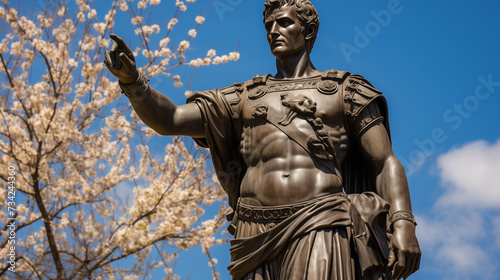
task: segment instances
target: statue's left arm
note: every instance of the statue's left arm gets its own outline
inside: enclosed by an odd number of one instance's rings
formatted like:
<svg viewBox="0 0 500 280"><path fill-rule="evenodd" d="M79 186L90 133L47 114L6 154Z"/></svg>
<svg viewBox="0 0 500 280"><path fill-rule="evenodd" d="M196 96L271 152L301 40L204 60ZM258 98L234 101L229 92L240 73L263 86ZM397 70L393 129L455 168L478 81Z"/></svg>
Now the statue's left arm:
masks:
<svg viewBox="0 0 500 280"><path fill-rule="evenodd" d="M366 168L371 169L371 175L375 177L374 187L377 194L390 204L389 215L393 235L390 241L389 267L392 271L394 279L406 278L419 269L421 252L415 233L415 221L412 213L410 197L406 176L403 166L393 153L387 116L387 105L382 94L365 79L358 75L350 75L345 84L345 90L343 94L348 125L355 149L363 156L364 162L360 162L355 168Z"/></svg>
<svg viewBox="0 0 500 280"><path fill-rule="evenodd" d="M376 183L377 193L387 201L391 206L390 211L393 233L390 246L389 266L392 270L394 279L406 278L419 269L421 252L419 246L415 233L415 223L411 221L411 207L410 196L406 176L403 166L393 153L391 143L386 129L381 121L367 129L359 138L360 146L365 157L369 162L376 177ZM399 216L404 217L405 214L407 217L398 219Z"/></svg>

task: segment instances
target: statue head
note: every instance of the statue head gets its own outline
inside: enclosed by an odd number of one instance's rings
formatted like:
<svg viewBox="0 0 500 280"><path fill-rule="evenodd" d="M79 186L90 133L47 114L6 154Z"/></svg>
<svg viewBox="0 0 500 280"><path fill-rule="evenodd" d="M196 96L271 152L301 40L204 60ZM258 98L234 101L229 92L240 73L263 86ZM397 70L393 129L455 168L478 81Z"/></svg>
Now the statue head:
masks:
<svg viewBox="0 0 500 280"><path fill-rule="evenodd" d="M310 50L312 50L314 44L316 39L319 27L319 17L317 12L315 8L312 3L308 0L267 0L264 4L265 8L263 12L264 18L264 23L266 23L266 20L275 10L286 7L294 7L295 12L298 19L303 28L302 32L304 33L305 38L309 43Z"/></svg>

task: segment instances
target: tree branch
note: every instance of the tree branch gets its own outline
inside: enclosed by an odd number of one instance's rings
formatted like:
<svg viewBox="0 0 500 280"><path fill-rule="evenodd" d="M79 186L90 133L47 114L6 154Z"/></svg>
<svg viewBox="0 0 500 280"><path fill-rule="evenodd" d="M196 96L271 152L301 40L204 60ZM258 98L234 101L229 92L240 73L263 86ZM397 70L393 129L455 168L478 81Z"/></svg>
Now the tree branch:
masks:
<svg viewBox="0 0 500 280"><path fill-rule="evenodd" d="M6 74L9 81L10 86L13 88L14 88L14 85L11 77L8 70L7 66L5 62L2 54L0 52L0 58Z"/></svg>
<svg viewBox="0 0 500 280"><path fill-rule="evenodd" d="M47 238L51 252L52 257L57 271L57 278L62 280L66 279L64 268L57 247L54 234L52 228L50 215L47 211L44 204L39 186L39 179L38 168L36 168L34 174L32 175L33 179L34 196L38 207L41 213L46 231ZM43 143L39 143L39 153L41 148L42 144ZM37 161L41 160L39 157ZM38 167L38 161L37 164Z"/></svg>

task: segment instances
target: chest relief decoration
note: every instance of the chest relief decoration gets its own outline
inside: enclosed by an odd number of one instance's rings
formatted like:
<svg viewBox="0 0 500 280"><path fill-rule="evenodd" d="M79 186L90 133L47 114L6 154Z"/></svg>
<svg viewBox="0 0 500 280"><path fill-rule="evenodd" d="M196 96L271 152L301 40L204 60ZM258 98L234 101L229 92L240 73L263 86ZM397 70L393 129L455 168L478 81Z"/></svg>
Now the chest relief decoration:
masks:
<svg viewBox="0 0 500 280"><path fill-rule="evenodd" d="M297 115L301 115L306 118L313 118L317 108L317 103L310 98L305 95L292 96L292 98L288 93L281 94L281 102L283 106L287 108L286 114L284 118L278 122L285 127L290 124Z"/></svg>
<svg viewBox="0 0 500 280"><path fill-rule="evenodd" d="M286 92L281 95L281 104L287 109L284 117L277 123L285 127L291 124L294 118L300 115L313 127L314 134L308 136L306 141L309 153L319 159L326 160L331 160L336 158L335 148L332 139L324 126L323 121L320 117L316 117L315 115L317 108L317 103L307 96L302 94L300 95L292 96Z"/></svg>
<svg viewBox="0 0 500 280"><path fill-rule="evenodd" d="M311 81L291 82L271 84L269 83L260 83L260 85L250 90L248 98L252 100L258 99L264 96L268 93L275 92L279 92L299 90L310 89L317 89L321 93L326 95L330 95L334 94L338 92L338 85L335 81L329 80L314 80L316 81Z"/></svg>
<svg viewBox="0 0 500 280"><path fill-rule="evenodd" d="M338 92L338 85L336 82L329 80L324 80L320 82L319 82L317 86L318 91L324 94L329 95L334 94Z"/></svg>

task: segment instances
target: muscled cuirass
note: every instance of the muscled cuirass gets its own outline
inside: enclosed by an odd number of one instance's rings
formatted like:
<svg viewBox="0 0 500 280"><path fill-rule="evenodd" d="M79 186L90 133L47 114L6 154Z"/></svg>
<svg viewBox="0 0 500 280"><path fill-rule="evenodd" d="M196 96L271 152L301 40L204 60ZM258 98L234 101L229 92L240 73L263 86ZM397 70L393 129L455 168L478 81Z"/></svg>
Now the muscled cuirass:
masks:
<svg viewBox="0 0 500 280"><path fill-rule="evenodd" d="M248 165L252 166L256 160L253 156L254 143L273 131L283 134L307 152L313 160L323 167L325 171L334 173L341 177L340 166L348 150L348 138L345 126L344 101L342 92L342 82L345 74L334 70L325 72L322 76L300 79L275 79L269 76L258 76L243 85L239 103L242 124L241 141L241 152Z"/></svg>
<svg viewBox="0 0 500 280"><path fill-rule="evenodd" d="M367 129L382 122L389 131L385 98L364 77L343 71L329 70L318 76L305 79L272 79L270 75L260 76L243 83L237 83L219 90L196 92L188 98L188 102L195 102L200 107L206 123L206 138L194 140L201 146L210 148L218 178L228 195L232 207L236 207L242 184L246 187L245 191L250 195L257 194L265 195L265 191L247 186L259 184L253 178L260 178L261 182L267 183L294 175L289 173L289 170L299 174L304 171L305 176L316 176L316 171L306 172L312 168L333 175L338 175L343 185L358 191L358 179L349 179L357 175L357 171L366 170L357 163L362 157L354 147ZM329 179L325 186L336 185L334 177L326 176L317 180ZM256 177L245 176L250 172ZM296 176L294 182L302 180ZM277 192L283 190L276 187Z"/></svg>

